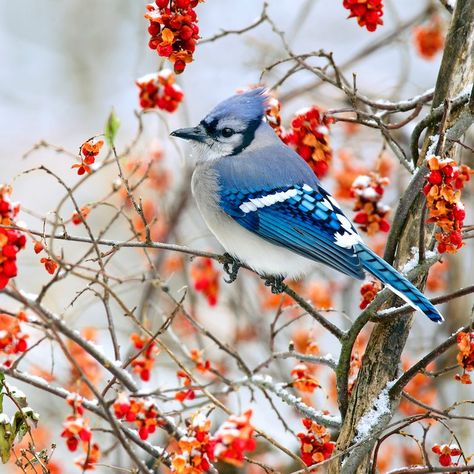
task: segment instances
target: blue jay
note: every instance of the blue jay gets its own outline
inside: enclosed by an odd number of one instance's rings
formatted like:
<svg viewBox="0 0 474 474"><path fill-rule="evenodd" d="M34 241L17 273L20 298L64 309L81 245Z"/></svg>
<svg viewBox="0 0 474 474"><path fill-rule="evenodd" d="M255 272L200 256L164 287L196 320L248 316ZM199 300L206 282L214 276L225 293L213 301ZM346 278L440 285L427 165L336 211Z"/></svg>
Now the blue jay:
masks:
<svg viewBox="0 0 474 474"><path fill-rule="evenodd" d="M197 163L192 179L192 191L206 224L235 262L245 264L269 280L272 290L279 291L284 277L296 278L307 272L315 260L354 278L364 279L364 270L376 277L411 306L420 310L433 321L443 322L442 316L423 294L403 276L366 246L351 223L344 215L337 202L321 186L319 181L305 161L295 152L284 144L264 119L267 99L263 87L228 98L219 104L195 127L176 130L170 135L191 141L197 153Z"/></svg>

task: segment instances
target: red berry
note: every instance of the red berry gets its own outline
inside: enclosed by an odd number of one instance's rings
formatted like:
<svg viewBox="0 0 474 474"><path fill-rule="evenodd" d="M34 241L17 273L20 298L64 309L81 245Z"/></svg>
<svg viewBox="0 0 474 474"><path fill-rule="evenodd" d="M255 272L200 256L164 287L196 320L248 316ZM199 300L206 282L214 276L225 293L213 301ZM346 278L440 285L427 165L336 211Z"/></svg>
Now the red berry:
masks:
<svg viewBox="0 0 474 474"><path fill-rule="evenodd" d="M451 456L448 454L443 454L439 456L439 461L442 466L450 466L451 464Z"/></svg>
<svg viewBox="0 0 474 474"><path fill-rule="evenodd" d="M433 170L435 171L431 171L430 176L429 174L428 181L432 184L440 184L442 181L442 173L438 170Z"/></svg>
<svg viewBox="0 0 474 474"><path fill-rule="evenodd" d="M26 243L26 235L22 234L16 239L15 245L21 249L21 248L25 247Z"/></svg>
<svg viewBox="0 0 474 474"><path fill-rule="evenodd" d="M185 41L190 39L193 35L193 30L189 26L185 25L181 28L180 35L181 39Z"/></svg>
<svg viewBox="0 0 474 474"><path fill-rule="evenodd" d="M460 231L455 231L450 234L450 242L454 245L458 246L462 244L462 235Z"/></svg>
<svg viewBox="0 0 474 474"><path fill-rule="evenodd" d="M151 36L156 36L160 33L161 29L161 27L159 23L157 22L150 22L150 24L148 28L148 31Z"/></svg>
<svg viewBox="0 0 474 474"><path fill-rule="evenodd" d="M0 273L0 289L2 289L6 287L8 283L10 278L6 276L2 273L1 275Z"/></svg>
<svg viewBox="0 0 474 474"><path fill-rule="evenodd" d="M85 442L89 442L91 440L92 432L84 428L79 431L79 436L81 440Z"/></svg>
<svg viewBox="0 0 474 474"><path fill-rule="evenodd" d="M444 174L449 177L451 177L453 173L453 167L449 165L448 165L443 168L443 170Z"/></svg>
<svg viewBox="0 0 474 474"><path fill-rule="evenodd" d="M15 262L10 260L5 262L4 261L3 270L4 275L10 278L15 277L17 274L17 267Z"/></svg>
<svg viewBox="0 0 474 474"><path fill-rule="evenodd" d="M388 221L384 219L381 219L379 223L379 227L381 231L386 232L388 232L390 228L390 225Z"/></svg>
<svg viewBox="0 0 474 474"><path fill-rule="evenodd" d="M457 208L453 211L454 217L455 219L462 222L465 218L466 214L465 210L462 208Z"/></svg>
<svg viewBox="0 0 474 474"><path fill-rule="evenodd" d="M354 217L354 222L360 224L366 224L368 221L368 215L364 212L358 212Z"/></svg>
<svg viewBox="0 0 474 474"><path fill-rule="evenodd" d="M78 446L78 439L74 437L70 437L72 438L68 438L66 442L68 449L73 452L74 451L76 451Z"/></svg>
<svg viewBox="0 0 474 474"><path fill-rule="evenodd" d="M144 381L149 381L150 379L150 371L147 369L143 369L140 373L140 378Z"/></svg>
<svg viewBox="0 0 474 474"><path fill-rule="evenodd" d="M0 203L0 213L4 214L9 212L10 208L10 203L6 201L2 200Z"/></svg>
<svg viewBox="0 0 474 474"><path fill-rule="evenodd" d="M14 245L8 245L8 244L3 247L2 252L3 256L13 259L16 256L17 250Z"/></svg>
<svg viewBox="0 0 474 474"><path fill-rule="evenodd" d="M25 339L19 339L16 345L15 350L18 352L25 352L27 349L27 343Z"/></svg>
<svg viewBox="0 0 474 474"><path fill-rule="evenodd" d="M183 72L186 66L185 62L181 60L177 60L174 64L174 70L176 74L179 74Z"/></svg>
<svg viewBox="0 0 474 474"><path fill-rule="evenodd" d="M191 0L174 0L175 3L178 8L185 9L189 7L191 2L189 1Z"/></svg>
<svg viewBox="0 0 474 474"><path fill-rule="evenodd" d="M161 41L159 37L157 36L152 36L149 41L148 44L149 48L152 49L157 49L160 44Z"/></svg>
<svg viewBox="0 0 474 474"><path fill-rule="evenodd" d="M149 435L148 430L146 427L147 426L142 426L139 430L139 435L142 440L146 440L147 439Z"/></svg>
<svg viewBox="0 0 474 474"><path fill-rule="evenodd" d="M157 47L157 51L160 57L168 57L172 54L173 50L173 48L171 44L161 44Z"/></svg>

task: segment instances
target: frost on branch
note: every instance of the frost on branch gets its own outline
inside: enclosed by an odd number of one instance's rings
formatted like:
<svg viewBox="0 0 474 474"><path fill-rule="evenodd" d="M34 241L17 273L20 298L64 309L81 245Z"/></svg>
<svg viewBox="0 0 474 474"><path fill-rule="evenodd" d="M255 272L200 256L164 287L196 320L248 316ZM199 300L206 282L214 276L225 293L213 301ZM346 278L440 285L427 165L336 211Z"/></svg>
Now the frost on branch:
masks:
<svg viewBox="0 0 474 474"><path fill-rule="evenodd" d="M391 404L389 396L389 391L394 382L389 382L376 399L372 408L364 414L357 424L356 429L356 436L353 442L357 443L372 435L377 428L391 413Z"/></svg>

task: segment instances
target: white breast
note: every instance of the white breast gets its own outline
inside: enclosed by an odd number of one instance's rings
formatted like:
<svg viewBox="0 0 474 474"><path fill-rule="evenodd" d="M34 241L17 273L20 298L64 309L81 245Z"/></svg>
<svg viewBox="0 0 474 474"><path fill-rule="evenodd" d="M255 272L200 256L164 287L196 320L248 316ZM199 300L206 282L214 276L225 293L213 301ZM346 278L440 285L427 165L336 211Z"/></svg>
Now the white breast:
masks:
<svg viewBox="0 0 474 474"><path fill-rule="evenodd" d="M254 234L243 227L222 211L218 205L217 196L218 190L216 177L212 170L203 166L199 166L193 174L192 189L199 209L208 227L227 252L262 275L281 275L286 277L295 278L307 273L314 264L311 260L304 258L289 250L271 243Z"/></svg>
<svg viewBox="0 0 474 474"><path fill-rule="evenodd" d="M246 264L260 274L271 275L281 275L286 277L295 278L307 273L313 264L313 262L286 249L268 242L247 230L227 216L222 216L216 219L215 216L206 216L205 212L201 211L208 226L213 233L228 253Z"/></svg>

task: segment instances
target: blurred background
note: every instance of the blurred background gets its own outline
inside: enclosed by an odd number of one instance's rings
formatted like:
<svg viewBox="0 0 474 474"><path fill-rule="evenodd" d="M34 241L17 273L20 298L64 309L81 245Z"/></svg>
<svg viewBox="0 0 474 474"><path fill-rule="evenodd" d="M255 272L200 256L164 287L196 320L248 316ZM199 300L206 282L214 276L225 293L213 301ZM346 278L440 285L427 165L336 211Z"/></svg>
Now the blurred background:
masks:
<svg viewBox="0 0 474 474"><path fill-rule="evenodd" d="M41 172L23 173L42 164L55 171L71 187L78 181L71 157L43 147L24 157L40 140L77 154L81 144L90 137L101 134L110 111L114 109L121 122L116 149L123 150L136 134L138 123L135 113L139 108L136 79L159 68L162 60L147 45L149 36L144 15L146 2L125 0L12 1L0 0L0 145L3 182L14 184L14 199L22 202L22 219L31 229L41 229L43 216L51 216L64 192L55 180ZM343 71L349 79L356 72L359 91L374 99L398 100L415 96L434 86L441 54L428 61L420 56L413 46L413 27L422 20L430 1L385 0L384 25L371 34L348 18L340 0L270 0L268 13L285 34L294 52L331 50L338 65L348 64ZM169 130L197 123L215 104L240 88L259 83L263 69L285 56L279 37L265 24L242 35L229 35L217 41L198 45L193 62L177 80L186 97L178 112L143 115L144 130L130 158L141 160L158 153L170 179L169 187L154 194L138 189L136 197L153 196L167 219L180 190L186 187L192 162L188 148L169 139ZM238 330L247 330L254 324L266 332L279 303L270 301L268 294L261 296L259 283L250 279L228 287L221 281L217 305L211 306L199 295L190 296L192 312L223 340L233 341ZM53 285L44 300L45 304L79 329L94 326L96 342L110 352L102 303L83 290L86 283L72 277ZM230 29L241 29L260 16L263 4L254 0L208 0L197 8L202 38ZM303 94L295 95L294 91L316 80L307 71L292 76L276 92L283 100L282 116L286 124L300 107L316 104L325 110L348 105L339 91L327 85L315 87ZM320 304L326 296L330 306L347 313L330 315L339 322L356 317L361 282L352 282L326 270L316 270L309 280ZM467 320L474 299L466 298L444 310L449 323L441 329L430 325L418 314L406 349L413 360ZM382 150L382 141L377 131L360 129L352 134L339 123L332 128L331 141L335 157L345 152L372 170ZM22 386L46 421L49 441L59 444L54 458L64 473L80 472L79 468L67 468L68 455L59 437L61 419L68 413L64 402L48 400L44 395ZM170 241L195 248L220 252L219 245L209 234L190 199ZM50 278L30 248L20 258L18 286L35 295ZM450 275L433 294L472 283L472 248L470 244L458 255L449 259ZM117 180L117 170L112 167L76 192L80 204L100 200ZM385 158L392 175L385 199L394 209L409 177L388 151ZM113 264L117 275L140 275L148 263L140 252L125 249ZM297 441L279 425L269 426L268 417L274 415L267 406L255 411L254 422L296 449ZM303 329L315 339L322 353L331 352L337 357L336 342L307 320ZM442 406L469 395L469 390L448 378L449 389L439 389L437 402ZM258 363L262 341L254 335L241 348L243 355ZM130 307L139 305L143 287L131 286L118 290ZM166 386L177 370L165 360L160 366L160 377L148 386ZM159 299L153 300L150 325L158 325L169 307ZM116 307L120 341L126 346L131 329L129 322ZM328 389L316 394L312 402L319 408L335 409ZM273 86L285 73L281 66L262 76L264 85ZM49 370L52 348L36 352L35 364ZM186 277L170 275L167 280L177 295L188 282ZM81 254L80 245L56 243L70 259ZM96 229L102 229L105 211L92 212L88 222ZM129 238L125 225L113 227L106 238ZM472 222L472 186L462 196L469 209L467 223ZM250 404L248 393L229 400L233 408ZM399 29L400 34L371 53L369 48ZM66 377L67 367L57 354L56 378ZM405 148L414 122L396 136ZM279 343L283 350L297 335L291 329ZM60 211L63 218L69 218L74 208L67 202ZM331 191L336 185L333 173L322 182ZM206 347L206 357L221 357L215 347ZM296 424L299 418L286 407L278 406ZM439 8L440 19L446 27L450 17ZM184 328L179 328L176 342L189 336ZM367 239L375 246L384 246L384 239ZM330 385L328 374L321 374L322 386ZM466 432L463 439L473 449L473 441ZM386 469L398 465L395 459L389 459ZM255 297L239 299L251 289ZM81 229L73 228L74 235L85 234ZM109 468L98 467L97 472L111 472ZM258 396L253 406L263 407ZM342 165L334 158L335 171ZM351 203L343 203L350 214ZM69 303L81 293L73 307Z"/></svg>

